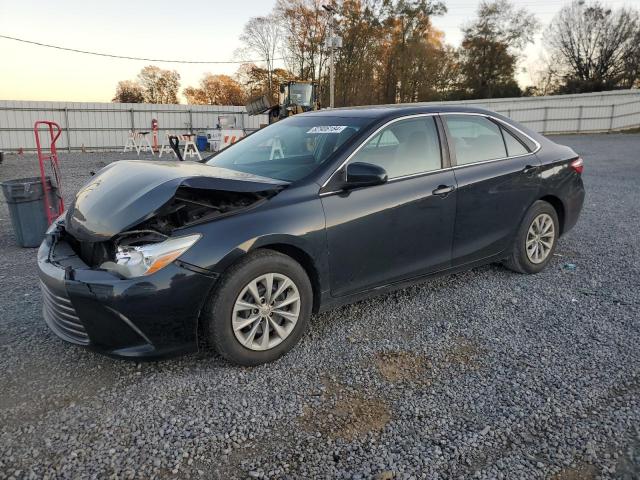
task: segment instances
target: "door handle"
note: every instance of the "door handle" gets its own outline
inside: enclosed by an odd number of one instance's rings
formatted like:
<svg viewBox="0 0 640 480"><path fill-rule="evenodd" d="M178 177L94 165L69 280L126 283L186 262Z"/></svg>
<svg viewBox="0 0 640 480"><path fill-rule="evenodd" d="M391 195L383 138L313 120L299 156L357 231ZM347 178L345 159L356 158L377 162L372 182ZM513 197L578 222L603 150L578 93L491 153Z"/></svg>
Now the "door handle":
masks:
<svg viewBox="0 0 640 480"><path fill-rule="evenodd" d="M537 170L538 166L526 165L522 171L522 173L527 174L533 173Z"/></svg>
<svg viewBox="0 0 640 480"><path fill-rule="evenodd" d="M455 186L449 185L450 186L444 185L439 185L437 188L432 191L433 195L439 196L441 197L445 197L449 194L455 191Z"/></svg>

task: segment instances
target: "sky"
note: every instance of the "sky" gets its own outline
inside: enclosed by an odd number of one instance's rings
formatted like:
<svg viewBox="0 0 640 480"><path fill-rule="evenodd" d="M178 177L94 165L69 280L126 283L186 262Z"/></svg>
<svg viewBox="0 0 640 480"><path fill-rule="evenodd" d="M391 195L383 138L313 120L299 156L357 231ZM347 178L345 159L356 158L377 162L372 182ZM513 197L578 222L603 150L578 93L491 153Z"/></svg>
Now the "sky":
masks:
<svg viewBox="0 0 640 480"><path fill-rule="evenodd" d="M99 2L94 0L0 0L0 34L71 48L139 57L208 61L235 60L234 53L240 46L239 37L246 21L253 16L267 15L271 10L276 0L191 0L186 3L163 0L104 0ZM110 102L118 81L135 78L140 69L151 62L112 59L56 50L0 38L1 67L0 72L0 100L40 100ZM480 0L444 0L449 13L433 19L434 25L445 33L445 42L458 46L462 38L460 27L472 20ZM205 72L234 74L238 65L192 65L155 63L163 68L177 69L181 76L182 87L196 85ZM515 4L534 12L544 27L565 2L549 0L511 0ZM541 32L536 38L536 43L527 47L517 78L523 87L532 83L529 72L535 70L541 51ZM609 0L611 6L640 6L640 0Z"/></svg>

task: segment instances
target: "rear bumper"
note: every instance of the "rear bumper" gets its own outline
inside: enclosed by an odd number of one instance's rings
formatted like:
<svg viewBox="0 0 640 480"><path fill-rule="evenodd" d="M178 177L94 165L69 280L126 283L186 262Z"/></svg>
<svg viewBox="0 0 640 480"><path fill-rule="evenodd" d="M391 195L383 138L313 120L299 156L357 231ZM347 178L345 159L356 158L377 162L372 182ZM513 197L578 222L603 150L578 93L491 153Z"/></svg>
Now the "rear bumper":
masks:
<svg viewBox="0 0 640 480"><path fill-rule="evenodd" d="M206 298L215 281L214 277L190 269L188 265L176 262L149 276L130 279L123 279L107 271L90 269L58 234L46 236L38 251L38 263L43 299L43 316L52 331L65 341L85 346L102 353L121 358L161 358L197 350L197 325L200 312Z"/></svg>

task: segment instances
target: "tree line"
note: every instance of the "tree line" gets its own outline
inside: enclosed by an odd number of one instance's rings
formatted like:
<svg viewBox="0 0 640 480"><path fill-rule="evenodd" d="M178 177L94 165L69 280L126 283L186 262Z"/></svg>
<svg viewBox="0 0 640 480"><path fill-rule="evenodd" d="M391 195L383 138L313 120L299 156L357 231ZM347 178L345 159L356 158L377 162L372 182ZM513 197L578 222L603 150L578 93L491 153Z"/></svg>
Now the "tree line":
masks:
<svg viewBox="0 0 640 480"><path fill-rule="evenodd" d="M461 45L455 48L445 42L444 34L433 26L432 19L446 13L446 4L439 0L340 0L333 3L334 13L329 13L321 7L328 0L278 0L270 16L249 18L240 37L242 47L235 55L263 59L264 67L253 64L242 64L234 76L205 74L198 85L185 87L182 92L189 104L242 105L252 96L270 92L275 96L280 82L295 79L317 81L320 86L322 105L328 105L328 40L331 28L342 38L342 47L335 50L336 106L344 106L573 93L640 87L640 15L639 10L625 7L609 9L597 0L576 0L563 6L544 30L532 12L516 7L507 0L482 0L472 20L464 25ZM119 82L113 102L179 103L180 77L177 71L148 66L141 71L136 80ZM544 64L536 73L535 84L522 89L515 78L522 61L523 51L538 32L543 32Z"/></svg>

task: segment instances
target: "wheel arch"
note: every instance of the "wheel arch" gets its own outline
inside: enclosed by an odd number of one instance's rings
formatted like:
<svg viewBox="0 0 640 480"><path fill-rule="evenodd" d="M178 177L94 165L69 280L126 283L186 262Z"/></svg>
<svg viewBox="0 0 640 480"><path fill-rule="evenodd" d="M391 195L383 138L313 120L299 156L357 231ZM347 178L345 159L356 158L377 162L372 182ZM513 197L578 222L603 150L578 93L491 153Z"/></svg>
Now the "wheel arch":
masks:
<svg viewBox="0 0 640 480"><path fill-rule="evenodd" d="M300 264L307 274L311 283L313 292L313 301L312 312L317 313L319 309L321 301L321 284L318 269L312 257L309 253L299 246L288 243L265 243L251 250L252 251L267 249L276 251L280 253L288 256Z"/></svg>
<svg viewBox="0 0 640 480"><path fill-rule="evenodd" d="M559 226L559 237L564 233L565 217L566 219L565 207L561 199L557 196L550 194L541 197L539 200L544 201L550 204L555 210L558 218Z"/></svg>

